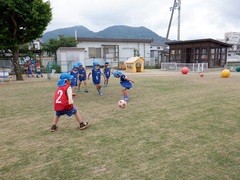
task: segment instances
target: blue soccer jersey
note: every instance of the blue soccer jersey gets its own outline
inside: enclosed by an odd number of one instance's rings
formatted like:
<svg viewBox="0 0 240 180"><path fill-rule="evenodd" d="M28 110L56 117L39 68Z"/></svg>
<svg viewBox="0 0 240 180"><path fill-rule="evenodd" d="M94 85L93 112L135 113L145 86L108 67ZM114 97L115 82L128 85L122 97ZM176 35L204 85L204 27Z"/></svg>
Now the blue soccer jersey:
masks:
<svg viewBox="0 0 240 180"><path fill-rule="evenodd" d="M107 79L110 77L111 73L111 67L109 66L106 67L105 65L104 70L104 74Z"/></svg>
<svg viewBox="0 0 240 180"><path fill-rule="evenodd" d="M128 80L125 79L127 78L123 73L120 77L120 84L124 87L128 89L130 89L132 87L132 83Z"/></svg>
<svg viewBox="0 0 240 180"><path fill-rule="evenodd" d="M84 67L83 66L80 70L80 67L78 71L79 73L79 78L80 82L87 80L86 79L86 75L87 77L86 72L86 71Z"/></svg>
<svg viewBox="0 0 240 180"><path fill-rule="evenodd" d="M94 84L98 84L101 83L101 70L99 69L95 70L97 69L92 69L92 80Z"/></svg>
<svg viewBox="0 0 240 180"><path fill-rule="evenodd" d="M73 77L71 80L71 86L77 86L78 76L79 72L78 74L78 71L71 70L70 75L74 76Z"/></svg>

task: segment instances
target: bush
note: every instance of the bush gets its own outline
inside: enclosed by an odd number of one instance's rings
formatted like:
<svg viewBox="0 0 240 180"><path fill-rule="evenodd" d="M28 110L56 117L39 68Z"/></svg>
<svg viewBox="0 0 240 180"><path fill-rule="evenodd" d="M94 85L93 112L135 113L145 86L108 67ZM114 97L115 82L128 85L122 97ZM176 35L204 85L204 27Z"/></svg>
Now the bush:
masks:
<svg viewBox="0 0 240 180"><path fill-rule="evenodd" d="M61 73L61 66L57 65L58 64L53 64L51 69L55 69L56 71L56 73Z"/></svg>

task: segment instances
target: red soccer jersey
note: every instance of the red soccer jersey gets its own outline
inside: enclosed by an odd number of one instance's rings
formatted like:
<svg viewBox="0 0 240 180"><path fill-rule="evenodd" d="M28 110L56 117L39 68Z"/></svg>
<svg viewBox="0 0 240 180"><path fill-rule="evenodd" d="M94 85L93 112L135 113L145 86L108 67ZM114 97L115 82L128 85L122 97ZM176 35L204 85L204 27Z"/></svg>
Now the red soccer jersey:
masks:
<svg viewBox="0 0 240 180"><path fill-rule="evenodd" d="M67 88L68 90L69 85L65 85L63 86L59 86L55 93L54 98L54 109L55 111L70 110L73 108L73 104L69 104L68 99L67 92Z"/></svg>

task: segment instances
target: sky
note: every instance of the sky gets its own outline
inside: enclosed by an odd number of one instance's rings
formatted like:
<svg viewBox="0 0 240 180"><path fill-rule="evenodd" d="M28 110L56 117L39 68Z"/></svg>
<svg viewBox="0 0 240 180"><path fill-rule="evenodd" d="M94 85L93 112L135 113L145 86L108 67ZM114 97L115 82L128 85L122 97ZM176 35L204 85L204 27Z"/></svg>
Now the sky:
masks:
<svg viewBox="0 0 240 180"><path fill-rule="evenodd" d="M166 37L172 11L169 10L173 5L174 0L114 0L52 0L48 0L51 4L53 16L52 20L49 24L45 32L57 29L81 25L94 32L98 32L115 25L124 25L134 27L139 27L143 26L151 30L164 38ZM227 32L240 32L240 0L179 0L176 2L181 2L180 21L180 40L205 39L205 38L224 39L224 34ZM168 38L176 41L178 32L178 9L175 9L173 16L172 23Z"/></svg>

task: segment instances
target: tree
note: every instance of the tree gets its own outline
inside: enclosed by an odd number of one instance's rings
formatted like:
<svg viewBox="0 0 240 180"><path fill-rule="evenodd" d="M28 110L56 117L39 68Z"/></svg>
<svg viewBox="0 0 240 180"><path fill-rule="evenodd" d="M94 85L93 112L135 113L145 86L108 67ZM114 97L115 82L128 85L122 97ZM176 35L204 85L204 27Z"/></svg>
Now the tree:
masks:
<svg viewBox="0 0 240 180"><path fill-rule="evenodd" d="M47 26L52 19L52 10L49 1L45 2L42 0L0 0L0 28L1 26L0 33L0 49L10 49L13 55L13 61L12 59L17 80L23 80L21 69L19 65L19 49L21 45L34 41L36 39L41 37Z"/></svg>
<svg viewBox="0 0 240 180"><path fill-rule="evenodd" d="M43 47L43 51L45 51L51 54L54 54L56 58L56 53L58 48L63 47L76 47L78 43L77 40L76 41L74 37L66 37L63 35L59 35L59 38L58 39L54 38L49 39L47 42L48 43L45 43Z"/></svg>

